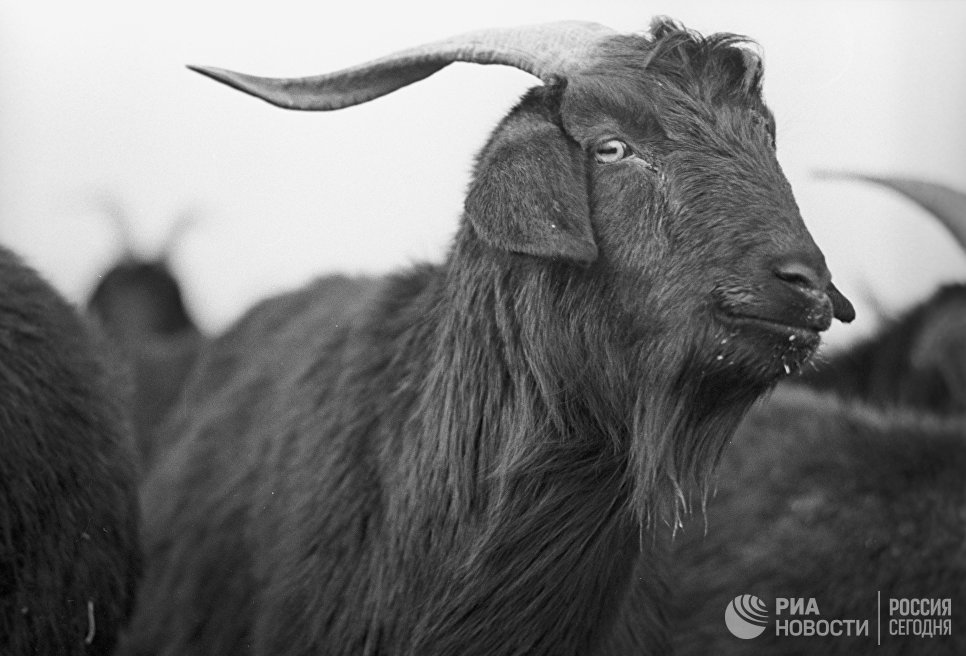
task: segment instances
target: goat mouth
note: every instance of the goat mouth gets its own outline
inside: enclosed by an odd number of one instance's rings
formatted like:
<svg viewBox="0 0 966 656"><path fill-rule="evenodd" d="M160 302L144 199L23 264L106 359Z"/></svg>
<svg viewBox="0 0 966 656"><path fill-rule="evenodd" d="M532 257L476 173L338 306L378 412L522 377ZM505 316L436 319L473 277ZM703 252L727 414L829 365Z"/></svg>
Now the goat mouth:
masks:
<svg viewBox="0 0 966 656"><path fill-rule="evenodd" d="M798 342L803 346L817 346L820 341L820 331L816 328L793 323L789 323L773 318L764 317L752 314L729 312L721 312L722 317L725 323L732 327L739 328L753 328L778 337L783 337L789 342Z"/></svg>

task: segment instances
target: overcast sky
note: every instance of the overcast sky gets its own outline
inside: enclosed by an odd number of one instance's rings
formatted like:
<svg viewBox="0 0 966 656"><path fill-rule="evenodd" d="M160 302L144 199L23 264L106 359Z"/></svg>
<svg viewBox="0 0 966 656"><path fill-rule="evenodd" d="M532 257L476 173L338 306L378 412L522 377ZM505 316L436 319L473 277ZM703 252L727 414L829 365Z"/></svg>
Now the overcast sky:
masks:
<svg viewBox="0 0 966 656"><path fill-rule="evenodd" d="M855 300L861 317L851 329L836 328L831 340L838 343L872 329L871 300L891 314L928 295L943 280L966 280L966 256L914 206L880 188L814 179L815 169L843 169L923 177L966 189L966 2L940 1L586 2L523 3L487 0L475 8L459 2L352 3L171 1L155 4L94 0L79 3L0 0L0 241L18 250L72 299L81 300L120 246L96 199L110 196L128 207L135 239L146 252L158 248L176 218L187 211L198 219L172 257L204 326L221 329L257 298L331 271L377 272L441 256L455 229L472 159L495 123L535 79L511 68L457 64L413 86L363 106L332 113L285 112L186 71L187 63L214 65L256 74L286 76L322 73L470 29L565 19L594 20L624 31L642 31L655 14L667 14L702 32L731 31L755 37L765 52L765 96L777 118L779 155L811 231L825 252L838 286Z"/></svg>

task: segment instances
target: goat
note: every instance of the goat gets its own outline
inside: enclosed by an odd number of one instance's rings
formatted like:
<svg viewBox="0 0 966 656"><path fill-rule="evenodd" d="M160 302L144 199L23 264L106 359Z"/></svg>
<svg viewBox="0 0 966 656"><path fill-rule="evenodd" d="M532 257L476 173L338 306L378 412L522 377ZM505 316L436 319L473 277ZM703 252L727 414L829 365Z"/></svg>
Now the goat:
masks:
<svg viewBox="0 0 966 656"><path fill-rule="evenodd" d="M826 363L815 359L815 370L803 370L803 381L818 389L831 390L884 407L900 404L942 413L966 411L966 283L945 285L930 298L883 327L872 337L831 356ZM941 185L912 179L851 174L846 177L877 183L901 193L926 209L944 225L962 248L966 251L966 194Z"/></svg>
<svg viewBox="0 0 966 656"><path fill-rule="evenodd" d="M99 279L90 294L87 303L87 311L97 318L111 337L122 342L139 342L148 337L179 337L198 334L197 324L186 308L180 284L172 272L168 260L175 245L192 220L188 214L182 215L172 228L157 257L147 258L137 254L129 221L123 209L116 201L105 199L101 203L114 223L122 242L122 255Z"/></svg>
<svg viewBox="0 0 966 656"><path fill-rule="evenodd" d="M697 517L676 536L667 581L677 599L670 626L677 654L859 654L966 654L966 561L963 549L966 542L966 417L924 414L907 408L886 409L801 387L787 386L767 403L751 411L723 455L718 474L718 492L709 505L703 525ZM922 638L906 623L907 611L896 612L892 599L949 599L951 614L940 611L930 618L950 622L951 634ZM740 640L729 632L724 617L730 601L747 593L763 600L768 616L760 636ZM777 614L776 598L815 599L818 615ZM803 627L778 632L778 621L799 622L803 619L825 621L826 632L802 637ZM867 631L858 636L859 626L843 624L843 620L867 622ZM840 634L829 635L830 626Z"/></svg>
<svg viewBox="0 0 966 656"><path fill-rule="evenodd" d="M478 157L459 229L444 261L375 280L330 278L260 304L207 347L183 395L189 408L168 426L177 441L150 474L143 489L149 566L124 654L626 654L665 650L659 562L645 533L655 519L677 515L689 489L701 486L721 447L754 399L809 358L832 319L852 320L852 305L831 283L823 256L806 229L774 154L774 119L760 98L761 60L735 35L702 36L661 18L647 35L621 35L596 24L570 23L470 33L329 75L276 81L209 68L195 70L285 108L326 111L372 100L458 61L514 65L542 79L499 124Z"/></svg>
<svg viewBox="0 0 966 656"><path fill-rule="evenodd" d="M165 449L159 429L161 422L174 406L204 341L204 337L184 302L181 285L171 268L169 259L177 241L192 220L185 214L175 223L157 257L148 257L138 254L126 215L116 202L107 201L107 210L117 227L123 246L122 255L99 279L88 297L86 308L122 352L130 367L133 377L131 415L140 463L145 470L150 468L157 452Z"/></svg>
<svg viewBox="0 0 966 656"><path fill-rule="evenodd" d="M107 356L107 344L53 288L9 250L0 247L0 654L111 654L120 628L132 611L142 561L138 537L137 474L123 401L124 376Z"/></svg>

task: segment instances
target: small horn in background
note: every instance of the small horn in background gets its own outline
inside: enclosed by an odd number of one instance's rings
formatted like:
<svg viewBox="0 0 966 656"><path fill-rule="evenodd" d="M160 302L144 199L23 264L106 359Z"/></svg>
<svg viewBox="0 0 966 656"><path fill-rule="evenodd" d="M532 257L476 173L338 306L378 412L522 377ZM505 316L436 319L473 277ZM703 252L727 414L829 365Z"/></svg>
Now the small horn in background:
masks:
<svg viewBox="0 0 966 656"><path fill-rule="evenodd" d="M941 184L906 177L864 174L851 172L819 171L814 175L827 179L851 179L874 183L888 188L905 196L935 216L953 236L962 249L966 252L966 193Z"/></svg>

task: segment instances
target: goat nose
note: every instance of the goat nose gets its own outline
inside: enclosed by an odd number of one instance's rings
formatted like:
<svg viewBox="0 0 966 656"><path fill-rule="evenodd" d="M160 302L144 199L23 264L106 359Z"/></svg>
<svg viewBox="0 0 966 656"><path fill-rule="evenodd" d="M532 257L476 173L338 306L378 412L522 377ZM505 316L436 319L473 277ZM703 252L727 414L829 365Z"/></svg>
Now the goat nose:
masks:
<svg viewBox="0 0 966 656"><path fill-rule="evenodd" d="M855 319L856 315L855 310L851 302L836 288L834 284L829 283L828 290L828 294L833 306L833 314L835 318L844 323L849 323Z"/></svg>
<svg viewBox="0 0 966 656"><path fill-rule="evenodd" d="M782 258L776 262L773 271L775 276L788 284L799 287L806 291L819 292L824 292L830 281L831 277L825 264L819 259L798 254L794 254Z"/></svg>

